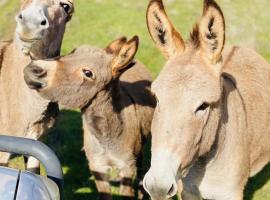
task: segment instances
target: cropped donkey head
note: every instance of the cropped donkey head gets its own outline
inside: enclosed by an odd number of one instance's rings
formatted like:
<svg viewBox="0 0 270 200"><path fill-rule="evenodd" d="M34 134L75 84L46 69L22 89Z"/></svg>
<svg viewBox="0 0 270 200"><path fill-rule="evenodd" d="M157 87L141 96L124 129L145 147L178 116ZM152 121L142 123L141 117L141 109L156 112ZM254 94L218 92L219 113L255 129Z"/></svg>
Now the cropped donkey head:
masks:
<svg viewBox="0 0 270 200"><path fill-rule="evenodd" d="M173 26L166 13L163 5L162 0L152 0L149 5L147 12L147 22L149 31L152 38L157 46L168 60L159 76L154 82L152 86L152 90L156 95L158 103L156 108L152 125L152 154L151 167L144 180L144 188L151 194L152 198L156 200L165 199L174 196L177 192L177 182L180 177L184 175L188 168L197 158L210 150L215 138L215 131L209 134L210 130L217 130L220 113L220 100L222 96L222 81L221 77L222 67L222 53L225 41L225 23L223 14L220 8L214 0L205 0L202 18L195 26L188 41L185 43L181 36Z"/></svg>
<svg viewBox="0 0 270 200"><path fill-rule="evenodd" d="M20 47L25 54L31 54L32 57L41 59L46 57L43 55L48 55L49 53L49 57L57 56L60 52L60 48L65 30L65 26L67 22L71 19L74 9L73 4L73 0L21 0L21 9L19 13L16 17L17 26L16 29L15 37L20 46Z"/></svg>
<svg viewBox="0 0 270 200"><path fill-rule="evenodd" d="M42 97L43 97L54 102L58 102L61 104L71 108L84 108L100 91L108 89L111 83L115 83L123 72L132 66L132 62L136 53L138 48L139 40L137 36L128 41L123 37L113 42L104 50L90 47L86 47L79 49L68 55L54 60L44 60L34 61L25 68L24 72L27 85L32 89L36 89Z"/></svg>

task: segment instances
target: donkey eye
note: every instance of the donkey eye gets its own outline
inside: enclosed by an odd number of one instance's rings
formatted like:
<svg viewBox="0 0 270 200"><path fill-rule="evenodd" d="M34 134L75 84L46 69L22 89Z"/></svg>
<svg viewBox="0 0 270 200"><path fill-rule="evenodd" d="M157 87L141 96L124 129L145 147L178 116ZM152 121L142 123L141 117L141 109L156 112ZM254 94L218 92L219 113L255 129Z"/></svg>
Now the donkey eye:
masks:
<svg viewBox="0 0 270 200"><path fill-rule="evenodd" d="M93 72L89 70L85 70L85 68L83 71L84 75L88 78L90 78L94 80L95 78L95 76Z"/></svg>
<svg viewBox="0 0 270 200"><path fill-rule="evenodd" d="M67 14L69 13L71 9L70 5L69 5L65 3L60 3L61 6Z"/></svg>
<svg viewBox="0 0 270 200"><path fill-rule="evenodd" d="M209 108L210 105L207 103L205 102L202 104L197 108L195 113L196 113L200 111L204 111L208 108Z"/></svg>

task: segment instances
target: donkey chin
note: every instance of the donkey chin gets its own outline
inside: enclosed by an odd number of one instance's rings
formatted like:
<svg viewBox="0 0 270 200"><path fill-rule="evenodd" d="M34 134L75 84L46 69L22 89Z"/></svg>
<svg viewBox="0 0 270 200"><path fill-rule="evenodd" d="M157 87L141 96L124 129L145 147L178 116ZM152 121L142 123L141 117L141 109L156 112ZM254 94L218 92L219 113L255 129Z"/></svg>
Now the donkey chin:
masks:
<svg viewBox="0 0 270 200"><path fill-rule="evenodd" d="M39 41L41 40L33 39L35 40L31 39L27 39L22 37L17 34L16 37L17 41L18 42L16 43L21 45L21 49L22 51L25 55L29 55L32 48L34 44L35 44Z"/></svg>
<svg viewBox="0 0 270 200"><path fill-rule="evenodd" d="M39 33L31 34L24 34L24 33L20 31L16 31L15 36L15 37L17 44L19 44L23 53L27 55L29 55L31 50L36 47L37 48L39 48L39 44L43 43L42 42L42 40L45 36L45 31L40 31Z"/></svg>

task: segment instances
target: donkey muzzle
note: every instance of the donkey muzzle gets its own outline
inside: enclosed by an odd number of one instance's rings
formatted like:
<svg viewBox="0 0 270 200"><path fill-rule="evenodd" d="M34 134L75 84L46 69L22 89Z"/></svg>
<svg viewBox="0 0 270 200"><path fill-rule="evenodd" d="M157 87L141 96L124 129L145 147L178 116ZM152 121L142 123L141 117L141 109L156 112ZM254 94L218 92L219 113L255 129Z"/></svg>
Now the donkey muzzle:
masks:
<svg viewBox="0 0 270 200"><path fill-rule="evenodd" d="M45 84L44 80L42 80L47 74L46 70L32 63L25 67L24 72L24 78L26 83L30 89L40 89L44 87L45 85Z"/></svg>
<svg viewBox="0 0 270 200"><path fill-rule="evenodd" d="M44 30L48 29L49 27L49 21L45 14L46 12L45 8L39 6L32 3L29 7L24 10L21 11L16 17L17 25L16 32L20 40L25 43L33 43L36 41L41 40L44 35Z"/></svg>
<svg viewBox="0 0 270 200"><path fill-rule="evenodd" d="M176 181L174 176L168 176L168 174L157 174L155 173L150 169L147 173L144 178L143 183L144 188L147 192L151 196L152 200L163 200L171 198L177 194L177 189L178 189Z"/></svg>

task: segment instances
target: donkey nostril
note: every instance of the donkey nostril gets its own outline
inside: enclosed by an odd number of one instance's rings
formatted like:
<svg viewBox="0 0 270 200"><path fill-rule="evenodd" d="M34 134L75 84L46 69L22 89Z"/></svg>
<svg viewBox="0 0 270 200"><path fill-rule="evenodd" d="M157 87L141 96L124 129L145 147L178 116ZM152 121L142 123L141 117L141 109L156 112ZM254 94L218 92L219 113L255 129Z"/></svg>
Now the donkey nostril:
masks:
<svg viewBox="0 0 270 200"><path fill-rule="evenodd" d="M31 71L35 74L41 74L43 71L40 69L34 69Z"/></svg>
<svg viewBox="0 0 270 200"><path fill-rule="evenodd" d="M171 197L175 195L175 190L174 185L172 185L168 192L168 196Z"/></svg>
<svg viewBox="0 0 270 200"><path fill-rule="evenodd" d="M41 77L45 75L46 73L46 71L41 68L35 68L31 70L34 75L38 77Z"/></svg>
<svg viewBox="0 0 270 200"><path fill-rule="evenodd" d="M23 19L23 18L22 14L19 14L18 17L19 19Z"/></svg>
<svg viewBox="0 0 270 200"><path fill-rule="evenodd" d="M45 21L44 19L41 23L42 26L45 26L47 23L46 19Z"/></svg>

